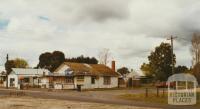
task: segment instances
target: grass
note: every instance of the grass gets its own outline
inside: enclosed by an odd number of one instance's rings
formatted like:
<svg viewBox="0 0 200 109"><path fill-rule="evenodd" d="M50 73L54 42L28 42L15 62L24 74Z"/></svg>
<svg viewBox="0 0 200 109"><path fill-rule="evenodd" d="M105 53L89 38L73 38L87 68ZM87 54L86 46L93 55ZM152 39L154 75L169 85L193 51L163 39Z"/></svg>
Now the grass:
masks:
<svg viewBox="0 0 200 109"><path fill-rule="evenodd" d="M141 93L139 94L124 94L119 96L120 98L128 100L138 101L150 103L164 104L168 104L168 94L166 93L162 94L164 93L160 93L160 94L158 97L156 93L149 93L147 98L145 94L146 93ZM200 92L198 92L197 95L197 103L198 104L194 105L200 107Z"/></svg>
<svg viewBox="0 0 200 109"><path fill-rule="evenodd" d="M128 94L120 95L119 97L123 99L125 99L137 101L148 102L152 103L153 102L158 103L167 104L167 94L158 96L157 98L157 95L154 93L149 93L147 98L146 96L143 92L143 94L141 93L139 94Z"/></svg>

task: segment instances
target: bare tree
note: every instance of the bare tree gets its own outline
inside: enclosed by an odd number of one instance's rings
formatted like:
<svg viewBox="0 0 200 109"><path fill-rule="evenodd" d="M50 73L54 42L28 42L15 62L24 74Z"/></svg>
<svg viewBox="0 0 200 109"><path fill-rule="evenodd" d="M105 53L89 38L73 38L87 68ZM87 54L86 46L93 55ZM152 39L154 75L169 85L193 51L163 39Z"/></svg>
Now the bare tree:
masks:
<svg viewBox="0 0 200 109"><path fill-rule="evenodd" d="M102 64L107 65L108 61L109 63L110 54L109 49L105 48L101 50L100 51L98 55L99 57L99 64Z"/></svg>
<svg viewBox="0 0 200 109"><path fill-rule="evenodd" d="M191 40L192 44L191 50L192 56L192 60L193 68L196 64L200 63L200 34L197 34L195 33L192 38L192 42Z"/></svg>

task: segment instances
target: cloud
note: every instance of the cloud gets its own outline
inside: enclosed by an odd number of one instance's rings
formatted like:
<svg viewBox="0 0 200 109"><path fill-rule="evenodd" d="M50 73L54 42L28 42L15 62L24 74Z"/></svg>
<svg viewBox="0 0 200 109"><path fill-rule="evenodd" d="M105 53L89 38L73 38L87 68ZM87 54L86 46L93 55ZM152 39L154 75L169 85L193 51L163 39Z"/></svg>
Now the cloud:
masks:
<svg viewBox="0 0 200 109"><path fill-rule="evenodd" d="M98 56L98 51L102 48L109 48L112 53L112 58L117 60L118 64L131 67L138 69L141 64L147 60L147 57L151 51L163 41L170 42L166 40L170 35L179 36L175 41L175 51L177 54L177 58L178 64L182 64L190 66L190 61L189 46L192 33L200 31L199 13L200 0L178 0L174 1L158 0L97 0L50 0L0 0L0 11L2 20L9 19L9 22L0 30L0 37L1 41L0 46L2 50L0 54L4 54L9 53L13 57L23 57L27 59L33 67L38 63L38 56L43 52L56 50L60 50L66 53L66 56L78 56L82 54L90 56ZM182 58L186 54L187 59Z"/></svg>
<svg viewBox="0 0 200 109"><path fill-rule="evenodd" d="M80 12L81 18L91 18L92 20L99 21L105 21L111 19L126 19L128 17L129 13L129 6L130 0L125 1L123 0L108 0L110 1L104 0L87 0L83 2L82 1L81 14Z"/></svg>

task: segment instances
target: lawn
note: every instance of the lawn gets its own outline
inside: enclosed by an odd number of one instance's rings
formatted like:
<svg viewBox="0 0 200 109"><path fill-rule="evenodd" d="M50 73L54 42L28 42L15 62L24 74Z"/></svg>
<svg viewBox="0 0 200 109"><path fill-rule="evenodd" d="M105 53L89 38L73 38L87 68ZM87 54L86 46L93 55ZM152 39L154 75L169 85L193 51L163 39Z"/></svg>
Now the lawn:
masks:
<svg viewBox="0 0 200 109"><path fill-rule="evenodd" d="M146 98L146 93L138 93L140 94L136 93L138 94L127 94L119 95L120 98L128 100L138 101L152 103L164 104L168 104L168 94L166 93L160 93L159 96L155 93L148 93L148 95ZM197 103L198 104L194 105L200 107L200 92L198 92L197 95Z"/></svg>

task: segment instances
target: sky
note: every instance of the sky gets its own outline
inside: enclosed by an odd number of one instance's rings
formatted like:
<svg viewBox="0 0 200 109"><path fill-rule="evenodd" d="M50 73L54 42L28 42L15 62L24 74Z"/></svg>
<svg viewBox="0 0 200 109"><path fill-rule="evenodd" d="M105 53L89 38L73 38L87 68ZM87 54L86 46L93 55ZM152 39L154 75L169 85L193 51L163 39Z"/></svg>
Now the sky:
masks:
<svg viewBox="0 0 200 109"><path fill-rule="evenodd" d="M110 50L110 56L109 60L115 60L118 68L124 66L134 69L139 70L142 63L148 61L147 57L153 49L162 42L171 42L166 39L172 35L178 37L174 42L175 51L174 51L177 57L177 65L182 65L191 66L191 55L190 50L191 44L190 42L193 32L199 32L200 28L200 0L0 0L0 66L5 63L6 54L8 53L11 59L18 57L26 59L32 68L38 64L38 58L41 53L57 50L64 52L66 57L74 57L82 55L98 58L98 54L102 49L107 48Z"/></svg>

